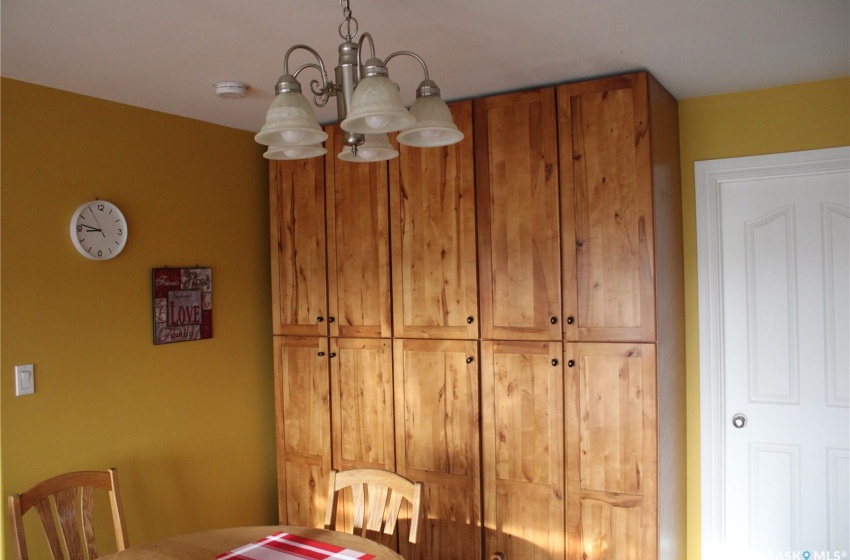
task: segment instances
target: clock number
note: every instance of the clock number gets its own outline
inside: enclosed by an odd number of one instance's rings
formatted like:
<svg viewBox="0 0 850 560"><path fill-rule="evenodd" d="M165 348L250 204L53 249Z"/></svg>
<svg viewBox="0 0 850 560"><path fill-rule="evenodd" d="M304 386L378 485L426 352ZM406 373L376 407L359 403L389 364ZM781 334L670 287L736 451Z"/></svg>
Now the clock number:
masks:
<svg viewBox="0 0 850 560"><path fill-rule="evenodd" d="M101 213L104 209L105 208L103 204L98 204L97 207L98 211L101 211Z"/></svg>
<svg viewBox="0 0 850 560"><path fill-rule="evenodd" d="M102 250L98 250L97 255L98 257L102 257L103 256L103 252Z"/></svg>
<svg viewBox="0 0 850 560"><path fill-rule="evenodd" d="M82 232L82 226L80 225L79 224L76 228L76 230L78 233Z"/></svg>
<svg viewBox="0 0 850 560"><path fill-rule="evenodd" d="M123 235L123 229L119 228L117 231L118 231L118 236Z"/></svg>

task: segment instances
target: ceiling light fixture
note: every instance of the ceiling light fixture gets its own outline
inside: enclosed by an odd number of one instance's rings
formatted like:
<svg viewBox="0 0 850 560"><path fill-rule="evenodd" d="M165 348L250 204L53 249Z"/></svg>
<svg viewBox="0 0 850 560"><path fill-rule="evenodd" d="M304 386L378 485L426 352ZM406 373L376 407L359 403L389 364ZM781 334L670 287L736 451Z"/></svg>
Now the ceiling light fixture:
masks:
<svg viewBox="0 0 850 560"><path fill-rule="evenodd" d="M358 21L353 17L348 0L340 0L344 18L339 26L339 35L344 41L339 47L339 61L335 71L336 83L329 81L323 60L315 50L304 44L293 45L286 53L284 60L284 72L275 86L276 97L267 113L265 123L254 140L269 147L264 156L269 159L300 159L324 155L328 152L321 144L328 137L318 123L313 109L303 94L301 85L297 78L303 70L311 68L319 72L321 81L314 79L310 84L314 105L324 107L332 96L337 98L337 112L344 134L344 148L337 156L344 161L380 161L398 157L398 152L390 145L387 133L399 131L398 143L417 147L433 147L450 145L463 140L463 134L452 121L450 110L440 96L440 89L429 77L427 65L419 55L409 51L396 51L383 60L376 58L373 40L368 32L363 33L357 43L353 42L359 31ZM414 57L424 69L424 79L416 90L416 99L409 111L403 105L398 85L388 79L387 62L400 55ZM297 50L305 50L315 57L317 61L304 64L291 74L289 70L290 55ZM363 63L362 58L364 42L368 39L370 57Z"/></svg>

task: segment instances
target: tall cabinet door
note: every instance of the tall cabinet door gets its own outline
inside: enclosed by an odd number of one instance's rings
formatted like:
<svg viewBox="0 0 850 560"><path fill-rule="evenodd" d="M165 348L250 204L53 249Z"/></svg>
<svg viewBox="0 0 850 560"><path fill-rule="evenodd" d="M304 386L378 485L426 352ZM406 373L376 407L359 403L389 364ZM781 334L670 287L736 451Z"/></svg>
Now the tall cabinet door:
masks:
<svg viewBox="0 0 850 560"><path fill-rule="evenodd" d="M479 220L479 256L482 338L512 340L560 340L562 336L561 313L561 284L558 164L554 88L546 88L520 93L496 96L475 100L475 141Z"/></svg>
<svg viewBox="0 0 850 560"><path fill-rule="evenodd" d="M397 472L424 484L423 509L418 538L419 546L411 546L406 539L399 539L400 552L407 560L439 558L443 560L465 560L481 557L481 513L478 411L477 341L460 341L395 339L394 344Z"/></svg>
<svg viewBox="0 0 850 560"><path fill-rule="evenodd" d="M390 339L346 338L332 338L330 343L332 432L333 448L333 468L340 470L359 468L376 468L395 471L395 450L393 400L392 346ZM350 490L343 490L337 507L336 528L347 532L353 532L353 504ZM385 544L390 544L395 539L389 539Z"/></svg>
<svg viewBox="0 0 850 560"><path fill-rule="evenodd" d="M341 470L357 468L377 468L391 470L395 468L393 402L392 347L389 339L369 339L340 338L331 340L331 391L334 468Z"/></svg>
<svg viewBox="0 0 850 560"><path fill-rule="evenodd" d="M478 304L472 121L472 101L450 104L453 120L465 137L460 143L440 148L413 148L403 145L399 146L400 158L391 161L391 225L392 235L394 336L401 338L431 338L474 339L478 337Z"/></svg>
<svg viewBox="0 0 850 560"><path fill-rule="evenodd" d="M329 380L327 350L327 339L322 337L274 337L275 394L279 517L280 523L310 527L323 526L327 496L327 474L331 468L330 439Z"/></svg>
<svg viewBox="0 0 850 560"><path fill-rule="evenodd" d="M562 342L487 342L482 344L482 431L485 537L485 554L504 551L508 558L537 559L563 559L565 547L564 406Z"/></svg>
<svg viewBox="0 0 850 560"><path fill-rule="evenodd" d="M274 335L317 336L327 334L326 258L325 251L324 169L321 157L301 160L270 162L270 202L273 320Z"/></svg>
<svg viewBox="0 0 850 560"><path fill-rule="evenodd" d="M567 345L567 484L568 512L567 529L570 545L568 556L569 560L653 560L657 558L657 492L656 379L655 345L619 343L572 343Z"/></svg>
<svg viewBox="0 0 850 560"><path fill-rule="evenodd" d="M562 175L564 270L564 292L567 339L583 341L655 341L655 278L652 183L647 85L646 73L629 75L560 86L557 91Z"/></svg>
<svg viewBox="0 0 850 560"><path fill-rule="evenodd" d="M390 283L388 203L388 174L386 162L356 163L342 161L336 156L343 146L341 129L337 126L328 127L329 138L326 144L328 151L326 162L328 238L328 287L330 308L329 327L331 336L354 337L392 337L390 314L391 287Z"/></svg>

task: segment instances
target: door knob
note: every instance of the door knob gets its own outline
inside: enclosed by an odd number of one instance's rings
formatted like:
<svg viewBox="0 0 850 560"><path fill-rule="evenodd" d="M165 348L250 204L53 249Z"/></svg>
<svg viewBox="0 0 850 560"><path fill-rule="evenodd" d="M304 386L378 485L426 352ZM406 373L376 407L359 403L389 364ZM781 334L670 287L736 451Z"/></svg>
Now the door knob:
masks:
<svg viewBox="0 0 850 560"><path fill-rule="evenodd" d="M732 423L734 427L740 429L744 427L747 423L747 416L741 413L736 413L732 418Z"/></svg>

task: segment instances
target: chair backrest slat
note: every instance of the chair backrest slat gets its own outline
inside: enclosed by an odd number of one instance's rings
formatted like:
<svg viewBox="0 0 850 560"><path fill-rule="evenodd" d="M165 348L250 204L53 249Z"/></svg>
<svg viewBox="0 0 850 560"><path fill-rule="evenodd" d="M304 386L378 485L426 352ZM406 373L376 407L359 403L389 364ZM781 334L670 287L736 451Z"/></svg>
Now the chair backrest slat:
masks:
<svg viewBox="0 0 850 560"><path fill-rule="evenodd" d="M353 514L353 527L356 534L364 534L365 493L364 484L353 484L351 487L354 511Z"/></svg>
<svg viewBox="0 0 850 560"><path fill-rule="evenodd" d="M397 524L399 514L403 499L401 494L397 492L393 492L391 496L390 501L386 508L386 516L384 533L392 535Z"/></svg>
<svg viewBox="0 0 850 560"><path fill-rule="evenodd" d="M33 504L39 515L53 558L62 558L62 553L61 538L54 520L53 509L49 499L45 499ZM22 557L26 560L26 555Z"/></svg>
<svg viewBox="0 0 850 560"><path fill-rule="evenodd" d="M88 558L97 558L95 542L93 516L95 489L94 487L82 487L81 492L80 523L82 527L84 541L86 546Z"/></svg>
<svg viewBox="0 0 850 560"><path fill-rule="evenodd" d="M76 486L58 491L54 495L54 500L60 526L60 530L70 558L85 558L80 536L80 521L78 516L79 500Z"/></svg>
<svg viewBox="0 0 850 560"><path fill-rule="evenodd" d="M377 484L373 484L368 487L368 520L366 530L379 533L382 532L384 521L384 516L389 492L389 488L385 486ZM391 529L388 534L393 534Z"/></svg>

